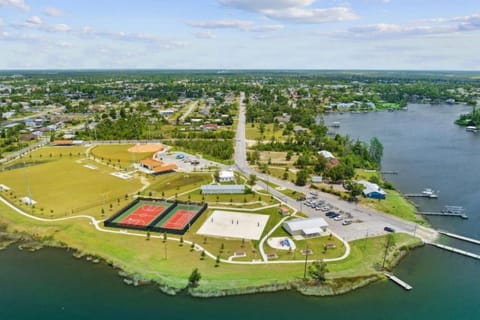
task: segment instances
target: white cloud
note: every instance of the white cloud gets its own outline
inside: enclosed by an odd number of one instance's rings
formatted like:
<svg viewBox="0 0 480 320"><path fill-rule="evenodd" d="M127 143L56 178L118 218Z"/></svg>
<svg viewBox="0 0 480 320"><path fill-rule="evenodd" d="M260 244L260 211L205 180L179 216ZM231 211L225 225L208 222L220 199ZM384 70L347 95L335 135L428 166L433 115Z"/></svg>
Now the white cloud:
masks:
<svg viewBox="0 0 480 320"><path fill-rule="evenodd" d="M165 49L169 49L182 48L188 45L186 42L177 40L166 39L156 35L141 33L130 33L119 31L98 30L90 27L83 27L82 29L75 32L82 36L94 37L102 39L118 40L125 41L133 41L142 42L155 45Z"/></svg>
<svg viewBox="0 0 480 320"><path fill-rule="evenodd" d="M2 19L0 17L0 28L4 26L4 23Z"/></svg>
<svg viewBox="0 0 480 320"><path fill-rule="evenodd" d="M212 31L208 30L201 30L203 31L198 31L194 33L195 37L201 39L212 39L216 38L216 36Z"/></svg>
<svg viewBox="0 0 480 320"><path fill-rule="evenodd" d="M245 30L253 26L254 26L254 22L250 21L242 20L215 20L213 21L200 21L188 22L189 25L193 27L211 29L238 29Z"/></svg>
<svg viewBox="0 0 480 320"><path fill-rule="evenodd" d="M218 0L222 5L247 11L259 13L271 19L280 20L303 24L316 24L330 22L350 21L359 18L350 7L344 6L325 8L314 8L310 7L316 0Z"/></svg>
<svg viewBox="0 0 480 320"><path fill-rule="evenodd" d="M23 11L27 11L31 8L23 1L25 0L0 0L0 8L3 7L7 7L19 9Z"/></svg>
<svg viewBox="0 0 480 320"><path fill-rule="evenodd" d="M283 29L283 25L259 25L252 21L244 20L213 20L211 21L202 21L188 22L188 25L198 28L211 29L234 29L247 32L270 32L277 31Z"/></svg>
<svg viewBox="0 0 480 320"><path fill-rule="evenodd" d="M396 37L403 36L411 36L432 35L456 33L480 30L480 14L469 15L469 16L446 18L437 18L420 20L409 25L389 24L382 23L352 27L346 31L333 33L340 36L374 37L383 36L392 36Z"/></svg>
<svg viewBox="0 0 480 320"><path fill-rule="evenodd" d="M43 12L45 15L53 17L59 17L64 15L64 13L60 10L54 7L48 7L44 9Z"/></svg>
<svg viewBox="0 0 480 320"><path fill-rule="evenodd" d="M235 8L244 10L257 12L268 9L273 10L283 9L297 7L305 7L313 4L316 0L218 0L222 5Z"/></svg>
<svg viewBox="0 0 480 320"><path fill-rule="evenodd" d="M55 25L50 25L46 26L45 30L47 31L54 32L70 32L72 29L73 28L68 25L64 24L53 24Z"/></svg>
<svg viewBox="0 0 480 320"><path fill-rule="evenodd" d="M42 24L43 22L41 18L37 16L33 16L26 20L26 24L28 25L37 26Z"/></svg>
<svg viewBox="0 0 480 320"><path fill-rule="evenodd" d="M333 7L335 8L317 9L289 8L278 10L267 9L262 11L266 16L273 19L282 20L287 20L292 22L301 23L313 24L331 22L339 22L357 19L358 17L350 8L344 7Z"/></svg>

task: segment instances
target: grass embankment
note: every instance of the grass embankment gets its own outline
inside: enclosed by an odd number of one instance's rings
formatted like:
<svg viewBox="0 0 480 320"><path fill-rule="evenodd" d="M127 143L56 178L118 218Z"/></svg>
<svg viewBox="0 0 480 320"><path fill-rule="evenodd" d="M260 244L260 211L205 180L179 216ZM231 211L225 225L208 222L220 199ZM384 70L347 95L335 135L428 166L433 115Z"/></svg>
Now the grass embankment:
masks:
<svg viewBox="0 0 480 320"><path fill-rule="evenodd" d="M202 277L200 284L200 289L207 290L212 289L216 290L266 285L302 279L303 275L303 264L235 265L221 263L219 267L215 267L215 260L208 258L201 260L199 251L191 251L189 245L180 246L178 242L170 241L164 242L160 239L152 238L148 241L142 237L129 236L124 234L114 234L95 231L88 221L80 219L61 222L38 222L22 216L0 203L0 223L8 225L8 231L12 232L16 231L34 234L41 238L51 238L88 254L100 257L130 273L138 274L145 278L160 282L175 287L184 287L187 283L187 279L193 269L198 267ZM379 263L383 257L385 237L369 238L365 243L363 240L352 242L352 253L346 260L328 264L329 272L326 276L330 279L346 277L358 277L377 273L375 265ZM407 235L395 234L396 248L406 244L415 243L415 239ZM241 248L241 240L231 244L232 249L226 246L224 250L235 250L239 247L246 251L251 247ZM219 250L218 243L212 243ZM391 249L391 256L395 255ZM185 240L190 236L185 235Z"/></svg>
<svg viewBox="0 0 480 320"><path fill-rule="evenodd" d="M350 242L351 253L347 259L341 261L328 263L329 275L330 278L347 278L352 277L367 276L378 273L379 267L382 266L388 235L363 239ZM399 233L392 234L394 240L387 253L387 257L385 267L390 268L392 263L399 255L401 250L408 250L409 247L420 245L422 243L420 239L411 236L407 234Z"/></svg>
<svg viewBox="0 0 480 320"><path fill-rule="evenodd" d="M158 197L166 198L181 194L200 187L202 185L211 183L213 179L212 173L171 173L149 178L152 184L143 192L148 195L151 191L153 196ZM195 201L192 197L192 201Z"/></svg>
<svg viewBox="0 0 480 320"><path fill-rule="evenodd" d="M58 217L86 212L96 216L101 214L101 207L105 205L105 210L122 205L129 200L126 195L137 191L142 185L138 179L125 180L110 175L114 170L106 166L83 159L85 148L59 148L49 147L32 152L29 156L14 163L9 164L6 168L14 166L16 169L0 172L0 183L7 185L11 190L1 194L16 205L29 212L33 212L39 216ZM20 198L30 195L37 203L33 208L21 203ZM94 170L85 167L85 164L95 165L98 169Z"/></svg>
<svg viewBox="0 0 480 320"><path fill-rule="evenodd" d="M378 200L361 197L358 198L361 204L382 212L393 215L406 220L421 224L427 224L426 220L421 216L417 215L415 206L407 199L402 196L398 191L389 189L383 188L387 194L385 200ZM355 172L357 180L371 180L373 176L375 180L377 178L381 187L385 182L378 171L370 171L357 169Z"/></svg>

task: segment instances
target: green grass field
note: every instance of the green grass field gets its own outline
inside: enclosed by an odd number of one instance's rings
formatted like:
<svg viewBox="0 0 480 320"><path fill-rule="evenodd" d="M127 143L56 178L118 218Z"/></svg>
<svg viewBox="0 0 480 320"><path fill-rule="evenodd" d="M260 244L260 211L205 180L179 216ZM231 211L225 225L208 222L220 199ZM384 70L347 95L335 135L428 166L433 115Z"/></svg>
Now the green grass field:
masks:
<svg viewBox="0 0 480 320"><path fill-rule="evenodd" d="M202 185L211 183L213 178L211 173L171 173L149 178L152 183L150 187L145 190L144 194L148 194L151 192L153 196L157 197L166 198L174 196L175 194L179 194L198 188Z"/></svg>
<svg viewBox="0 0 480 320"><path fill-rule="evenodd" d="M89 153L96 158L114 165L120 165L123 167L130 167L134 163L136 163L142 160L153 156L154 153L150 152L144 153L132 153L127 150L135 145L98 145L93 148Z"/></svg>
<svg viewBox="0 0 480 320"><path fill-rule="evenodd" d="M278 128L275 132L274 134L273 129L273 124L265 124L265 130L263 134L263 137L259 129L259 124L254 124L253 128L251 123L247 123L245 129L246 139L251 140L259 140L257 139L265 140L269 140L274 136L277 141L281 141L285 139L285 136L282 135L283 130L282 128Z"/></svg>
<svg viewBox="0 0 480 320"><path fill-rule="evenodd" d="M32 159L27 158L26 163L39 159L41 153L43 159L48 158L47 162L22 168L0 172L0 182L10 187L13 195L7 195L19 206L19 198L30 195L37 202L36 207L39 214L52 215L56 217L72 213L72 209L77 213L85 210L78 209L90 205L94 207L100 205L104 202L107 205L113 201L117 204L125 199L125 195L135 192L142 186L138 179L123 180L109 174L114 171L109 167L97 164L98 170L87 169L77 156L65 155L61 157L53 155L51 159L50 154L68 149L58 148L46 148L32 153ZM70 149L73 153L78 149Z"/></svg>

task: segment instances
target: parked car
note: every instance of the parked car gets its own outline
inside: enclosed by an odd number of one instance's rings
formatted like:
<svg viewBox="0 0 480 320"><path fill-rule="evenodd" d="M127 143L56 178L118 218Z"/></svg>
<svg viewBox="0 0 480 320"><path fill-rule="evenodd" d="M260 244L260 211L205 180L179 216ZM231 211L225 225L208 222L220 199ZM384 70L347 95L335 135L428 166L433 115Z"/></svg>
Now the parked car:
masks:
<svg viewBox="0 0 480 320"><path fill-rule="evenodd" d="M346 226L347 225L351 224L353 222L350 220L346 220L348 219L342 221L342 225Z"/></svg>
<svg viewBox="0 0 480 320"><path fill-rule="evenodd" d="M385 228L384 226L384 231L393 233L394 231L395 233L395 229L391 227L387 226Z"/></svg>
<svg viewBox="0 0 480 320"><path fill-rule="evenodd" d="M340 215L339 215L333 219L335 220L333 221L339 221L343 220L343 217Z"/></svg>

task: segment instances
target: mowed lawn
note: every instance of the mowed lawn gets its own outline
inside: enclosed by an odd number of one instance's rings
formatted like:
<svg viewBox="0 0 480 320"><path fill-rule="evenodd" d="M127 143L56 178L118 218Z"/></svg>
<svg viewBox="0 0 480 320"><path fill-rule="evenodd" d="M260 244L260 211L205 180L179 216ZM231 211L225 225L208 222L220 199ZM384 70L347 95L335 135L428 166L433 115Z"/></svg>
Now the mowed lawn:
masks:
<svg viewBox="0 0 480 320"><path fill-rule="evenodd" d="M123 198L126 194L135 192L142 187L138 179L125 180L110 175L113 170L97 163L98 170L85 168L78 158L65 156L48 162L23 168L0 172L0 183L8 185L18 198L29 195L28 186L33 200L37 201L36 207L42 208L49 213L54 210L54 216L63 216L74 209L103 201L107 203L119 197Z"/></svg>
<svg viewBox="0 0 480 320"><path fill-rule="evenodd" d="M93 148L89 153L94 157L107 162L110 162L115 165L119 164L124 167L127 167L134 163L139 162L139 161L153 156L154 152L138 153L132 153L127 150L135 145L131 144L129 145L100 145Z"/></svg>

